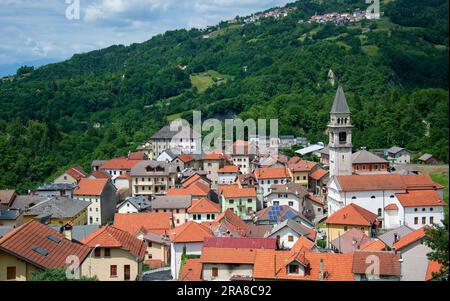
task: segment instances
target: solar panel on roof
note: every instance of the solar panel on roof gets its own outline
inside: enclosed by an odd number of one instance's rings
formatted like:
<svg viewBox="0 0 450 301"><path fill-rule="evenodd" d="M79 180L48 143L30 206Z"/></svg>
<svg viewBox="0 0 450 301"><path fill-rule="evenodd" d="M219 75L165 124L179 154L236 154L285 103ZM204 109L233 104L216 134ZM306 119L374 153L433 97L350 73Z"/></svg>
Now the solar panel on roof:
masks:
<svg viewBox="0 0 450 301"><path fill-rule="evenodd" d="M49 239L54 242L58 244L61 242L61 239L51 234L50 234L46 237Z"/></svg>
<svg viewBox="0 0 450 301"><path fill-rule="evenodd" d="M294 212L290 211L289 211L284 215L283 220L283 221L286 220L290 219L296 216L296 214Z"/></svg>
<svg viewBox="0 0 450 301"><path fill-rule="evenodd" d="M48 256L49 252L44 249L40 247L36 247L36 246L32 248L34 251L44 256Z"/></svg>

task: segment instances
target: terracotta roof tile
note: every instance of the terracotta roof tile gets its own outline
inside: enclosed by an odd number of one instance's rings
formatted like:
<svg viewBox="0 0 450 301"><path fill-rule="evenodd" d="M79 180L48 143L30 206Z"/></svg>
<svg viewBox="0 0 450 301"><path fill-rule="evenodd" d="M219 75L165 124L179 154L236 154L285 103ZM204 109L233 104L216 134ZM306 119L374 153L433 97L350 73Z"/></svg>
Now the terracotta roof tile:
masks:
<svg viewBox="0 0 450 301"><path fill-rule="evenodd" d="M424 238L425 238L426 234L425 231L425 227L423 227L410 233L402 237L393 245L393 249L400 250L409 245Z"/></svg>
<svg viewBox="0 0 450 301"><path fill-rule="evenodd" d="M144 241L140 240L133 235L127 232L117 228L110 226L105 226L92 233L88 236L82 240L82 243L92 248L98 245L105 248L120 248L124 250L128 251L134 256L138 257L143 261L147 247Z"/></svg>
<svg viewBox="0 0 450 301"><path fill-rule="evenodd" d="M298 252L303 249L304 250L308 250L308 251L312 250L315 246L315 243L304 236L301 236L292 247L291 250L293 252Z"/></svg>
<svg viewBox="0 0 450 301"><path fill-rule="evenodd" d="M100 171L96 171L92 172L90 176L95 178L98 179L110 179L111 177L110 175L104 172Z"/></svg>
<svg viewBox="0 0 450 301"><path fill-rule="evenodd" d="M218 188L219 194L223 195L226 198L255 198L256 196L256 192L255 188L240 188L236 185L231 184L233 185L220 185Z"/></svg>
<svg viewBox="0 0 450 301"><path fill-rule="evenodd" d="M80 181L77 188L75 190L73 195L77 195L100 196L102 193L109 180L110 179L90 179L84 178L80 180Z"/></svg>
<svg viewBox="0 0 450 301"><path fill-rule="evenodd" d="M399 209L397 205L398 204L392 203L390 204L389 204L383 209L386 211L394 211Z"/></svg>
<svg viewBox="0 0 450 301"><path fill-rule="evenodd" d="M361 250L372 251L384 251L386 248L386 246L384 242L380 240L372 240L374 241L369 241L365 243L364 243L360 246Z"/></svg>
<svg viewBox="0 0 450 301"><path fill-rule="evenodd" d="M118 176L116 179L122 179L131 181L132 179L129 173L123 173L123 174Z"/></svg>
<svg viewBox="0 0 450 301"><path fill-rule="evenodd" d="M82 178L86 178L88 175L83 169L81 166L75 166L65 171L65 173L66 173L75 179L79 182Z"/></svg>
<svg viewBox="0 0 450 301"><path fill-rule="evenodd" d="M146 156L144 152L135 152L128 154L128 160L144 160Z"/></svg>
<svg viewBox="0 0 450 301"><path fill-rule="evenodd" d="M366 226L370 226L374 224L378 224L377 215L353 203L343 208L329 216L325 221L325 223L330 224L351 225Z"/></svg>
<svg viewBox="0 0 450 301"><path fill-rule="evenodd" d="M396 195L398 199L403 207L427 206L445 206L446 204L440 196L435 190L412 190L405 193L397 193Z"/></svg>
<svg viewBox="0 0 450 301"><path fill-rule="evenodd" d="M136 165L142 162L142 160L130 160L126 158L117 158L108 161L101 165L100 169L107 170L124 170L131 171L132 168Z"/></svg>
<svg viewBox="0 0 450 301"><path fill-rule="evenodd" d="M211 223L212 226L216 226L223 222L225 222L227 226L231 228L231 229L240 233L244 234L247 232L248 226L245 222L236 215L231 208L229 208L223 212L217 217L215 221Z"/></svg>
<svg viewBox="0 0 450 301"><path fill-rule="evenodd" d="M184 265L183 264L179 279L181 281L201 281L202 265L202 263L200 259L188 259Z"/></svg>
<svg viewBox="0 0 450 301"><path fill-rule="evenodd" d="M218 173L238 173L239 171L239 167L234 165L228 165L223 167L218 170Z"/></svg>
<svg viewBox="0 0 450 301"><path fill-rule="evenodd" d="M244 249L242 248L253 249L277 249L277 242L276 238L257 238L235 237L209 237L211 238L206 238L203 244L203 247L214 248L237 248Z"/></svg>
<svg viewBox="0 0 450 301"><path fill-rule="evenodd" d="M208 196L211 191L209 187L204 184L200 182L196 182L191 185L185 188L172 188L168 189L167 194L168 196L179 195L190 195L194 197L208 197Z"/></svg>
<svg viewBox="0 0 450 301"><path fill-rule="evenodd" d="M435 274L440 273L442 266L443 265L436 261L429 261L428 264L425 280L426 281L434 280L433 279L433 274Z"/></svg>
<svg viewBox="0 0 450 301"><path fill-rule="evenodd" d="M315 162L303 160L300 160L293 164L288 165L289 169L293 172L308 172L312 170L313 168L317 166L317 163Z"/></svg>
<svg viewBox="0 0 450 301"><path fill-rule="evenodd" d="M317 181L321 179L328 174L329 174L329 171L322 169L319 168L310 174L309 177Z"/></svg>
<svg viewBox="0 0 450 301"><path fill-rule="evenodd" d="M178 157L182 162L187 163L194 161L195 159L192 155L188 154L180 154Z"/></svg>
<svg viewBox="0 0 450 301"><path fill-rule="evenodd" d="M145 232L151 232L156 233L162 235L166 235L172 227L172 214L169 212L161 212L157 213L136 213L122 214L116 213L114 220L114 227L125 231L135 236L139 231Z"/></svg>
<svg viewBox="0 0 450 301"><path fill-rule="evenodd" d="M317 197L313 195L309 194L305 195L306 198L322 206L326 205L325 204L324 201Z"/></svg>
<svg viewBox="0 0 450 301"><path fill-rule="evenodd" d="M47 226L40 223L37 221L33 220L9 232L0 239L0 250L12 255L33 265L41 269L49 269L62 268L67 267L66 258L71 255L79 256L78 257L82 263L92 249L84 245L67 240L63 235ZM36 246L49 254L44 255L35 250ZM50 234L61 242L58 243L48 238Z"/></svg>
<svg viewBox="0 0 450 301"><path fill-rule="evenodd" d="M259 180L270 179L293 178L292 177L291 171L287 168L259 168L261 169L256 169L254 173L256 178Z"/></svg>
<svg viewBox="0 0 450 301"><path fill-rule="evenodd" d="M203 198L199 200L193 200L190 208L187 209L188 213L219 213L221 212L220 205L216 203L215 203L210 200L206 198Z"/></svg>
<svg viewBox="0 0 450 301"><path fill-rule="evenodd" d="M202 180L206 182L210 182L210 180L196 173L194 174L188 178L181 182L181 185L185 188L189 187L190 186L200 180Z"/></svg>
<svg viewBox="0 0 450 301"><path fill-rule="evenodd" d="M169 237L172 242L177 243L203 242L206 237L210 237L214 236L212 231L207 227L201 224L191 221L173 229L170 230Z"/></svg>
<svg viewBox="0 0 450 301"><path fill-rule="evenodd" d="M354 274L366 274L366 273L373 263L372 256L377 258L380 264L379 267L379 275L386 276L401 276L401 262L400 264L401 255L398 253L383 251L356 251L353 255L353 266L352 270Z"/></svg>
<svg viewBox="0 0 450 301"><path fill-rule="evenodd" d="M251 248L221 248L207 247L203 247L201 257L200 259L202 263L213 263L236 264L253 264L255 260L256 254L256 250Z"/></svg>

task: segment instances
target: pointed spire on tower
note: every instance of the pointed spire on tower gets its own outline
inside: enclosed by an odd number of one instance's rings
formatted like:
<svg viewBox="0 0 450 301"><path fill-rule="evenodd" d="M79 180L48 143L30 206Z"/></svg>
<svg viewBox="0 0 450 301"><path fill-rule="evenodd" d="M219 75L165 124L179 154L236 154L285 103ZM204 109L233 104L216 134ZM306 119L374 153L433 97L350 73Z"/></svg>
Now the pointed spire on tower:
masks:
<svg viewBox="0 0 450 301"><path fill-rule="evenodd" d="M340 85L337 90L337 91L333 104L331 111L332 114L338 113L339 114L350 114L350 110L348 106L344 92L342 86Z"/></svg>

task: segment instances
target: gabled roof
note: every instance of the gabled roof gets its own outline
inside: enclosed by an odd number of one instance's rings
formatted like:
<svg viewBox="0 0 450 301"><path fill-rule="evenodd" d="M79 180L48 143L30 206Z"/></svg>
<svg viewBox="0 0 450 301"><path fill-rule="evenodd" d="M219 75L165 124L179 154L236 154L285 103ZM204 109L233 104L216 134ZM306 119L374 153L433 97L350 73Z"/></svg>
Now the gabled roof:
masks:
<svg viewBox="0 0 450 301"><path fill-rule="evenodd" d="M225 154L220 150L216 150L212 151L203 155L202 159L205 161L230 161L230 160L229 156Z"/></svg>
<svg viewBox="0 0 450 301"><path fill-rule="evenodd" d="M90 202L73 199L65 197L52 197L44 201L29 208L24 214L26 216L51 216L51 218L65 219L66 218L72 218L78 215L90 205Z"/></svg>
<svg viewBox="0 0 450 301"><path fill-rule="evenodd" d="M131 181L132 179L129 173L124 173L122 174L115 178L117 179L115 180L119 179Z"/></svg>
<svg viewBox="0 0 450 301"><path fill-rule="evenodd" d="M202 176L197 173L194 173L194 174L181 182L181 185L185 188L189 187L190 186L200 180L202 180L208 183L212 182L207 178Z"/></svg>
<svg viewBox="0 0 450 301"><path fill-rule="evenodd" d="M167 194L167 196L184 195L190 195L194 197L208 197L208 196L211 191L209 187L204 184L200 182L195 182L195 183L185 188L172 188L168 189Z"/></svg>
<svg viewBox="0 0 450 301"><path fill-rule="evenodd" d="M0 240L0 250L16 257L40 269L48 269L63 268L67 267L66 258L71 255L79 256L78 257L82 263L92 249L87 246L67 240L63 235L47 226L42 224L34 220L28 222L4 235Z"/></svg>
<svg viewBox="0 0 450 301"><path fill-rule="evenodd" d="M253 264L255 260L256 254L256 250L249 248L221 248L207 247L203 247L201 256L200 261L203 263L228 264Z"/></svg>
<svg viewBox="0 0 450 301"><path fill-rule="evenodd" d="M431 154L423 154L422 156L418 158L418 160L423 161L427 161L432 158L435 157Z"/></svg>
<svg viewBox="0 0 450 301"><path fill-rule="evenodd" d="M374 163L388 163L388 161L366 150L361 150L352 154L352 163L355 164Z"/></svg>
<svg viewBox="0 0 450 301"><path fill-rule="evenodd" d="M100 196L103 192L106 186L109 181L109 179L90 179L84 178L80 180L80 181L77 188L75 189L74 194L75 195Z"/></svg>
<svg viewBox="0 0 450 301"><path fill-rule="evenodd" d="M201 281L202 265L201 259L197 258L199 259L188 259L184 265L182 266L179 279L181 281Z"/></svg>
<svg viewBox="0 0 450 301"><path fill-rule="evenodd" d="M79 181L83 178L86 178L88 175L83 169L81 166L75 166L65 171L65 173L69 175L75 179L75 180Z"/></svg>
<svg viewBox="0 0 450 301"><path fill-rule="evenodd" d="M219 194L224 196L226 198L255 198L256 196L256 192L255 188L239 188L238 185L232 184L230 185L219 185L218 190Z"/></svg>
<svg viewBox="0 0 450 301"><path fill-rule="evenodd" d="M317 163L315 162L304 160L299 160L298 162L292 163L288 165L289 169L293 172L308 172L312 170L313 168L317 166Z"/></svg>
<svg viewBox="0 0 450 301"><path fill-rule="evenodd" d="M296 242L291 249L291 251L295 252L299 252L302 250L306 250L310 251L311 250L315 247L315 243L304 236L301 236Z"/></svg>
<svg viewBox="0 0 450 301"><path fill-rule="evenodd" d="M442 266L443 265L436 261L429 261L428 264L425 280L425 281L429 281L433 280L434 276L434 274L437 274L441 272Z"/></svg>
<svg viewBox="0 0 450 301"><path fill-rule="evenodd" d="M316 234L314 230L310 229L309 229L305 226L291 219L289 219L284 221L273 227L273 229L267 234L267 238L274 235L279 231L284 228L287 227L294 231L295 232L300 236L305 236L312 240L316 240L315 239Z"/></svg>
<svg viewBox="0 0 450 301"><path fill-rule="evenodd" d="M221 212L220 205L216 203L215 203L210 200L206 198L203 198L199 200L194 200L192 201L192 205L188 208L187 212L190 213L219 213Z"/></svg>
<svg viewBox="0 0 450 301"><path fill-rule="evenodd" d="M332 108L330 113L335 114L335 113L342 114L350 114L350 110L348 106L344 91L342 87L343 86L339 86L333 103Z"/></svg>
<svg viewBox="0 0 450 301"><path fill-rule="evenodd" d="M398 251L408 246L413 243L417 242L426 237L425 228L426 227L423 227L410 233L402 237L395 243L394 243L392 248Z"/></svg>
<svg viewBox="0 0 450 301"><path fill-rule="evenodd" d="M114 227L125 231L133 235L135 235L141 231L144 233L148 232L152 232L157 233L162 235L168 233L172 227L172 214L169 212L161 212L159 213L138 213L122 214L116 213L114 219Z"/></svg>
<svg viewBox="0 0 450 301"><path fill-rule="evenodd" d="M88 236L82 240L82 243L92 248L98 245L104 248L120 248L124 250L128 251L134 256L138 257L143 261L147 247L144 241L138 239L133 235L127 232L117 228L110 226L105 226L92 233Z"/></svg>
<svg viewBox="0 0 450 301"><path fill-rule="evenodd" d="M432 181L429 176L424 174L418 175L383 174L374 174L372 175L360 175L338 176L336 177L338 184L342 190L347 192L352 191L365 191L388 190L424 189L437 189L442 186Z"/></svg>
<svg viewBox="0 0 450 301"><path fill-rule="evenodd" d="M108 174L99 170L92 172L90 176L91 177L98 179L110 179L111 177L112 176Z"/></svg>
<svg viewBox="0 0 450 301"><path fill-rule="evenodd" d="M126 158L118 158L107 161L99 167L103 170L125 170L129 171L135 166L141 162L143 161L141 160L130 160Z"/></svg>
<svg viewBox="0 0 450 301"><path fill-rule="evenodd" d="M396 236L398 240L400 238L401 238L414 231L413 229L405 225L403 225L398 228L390 230L378 236L378 239L382 241L388 246L391 248L396 241L395 240Z"/></svg>
<svg viewBox="0 0 450 301"><path fill-rule="evenodd" d="M386 206L385 206L384 210L387 211L395 211L399 209L397 205L398 204L392 203L390 204L389 204Z"/></svg>
<svg viewBox="0 0 450 301"><path fill-rule="evenodd" d="M258 221L270 221L281 222L290 219L298 217L304 222L312 226L311 222L301 213L286 205L282 205L280 206L270 206L259 211L255 215L255 219Z"/></svg>
<svg viewBox="0 0 450 301"><path fill-rule="evenodd" d="M406 149L401 147L395 146L392 147L387 150L387 152L392 154L396 154L401 151L406 150Z"/></svg>
<svg viewBox="0 0 450 301"><path fill-rule="evenodd" d="M132 152L134 153L129 153L128 155L128 159L131 160L144 160L146 158L146 154L143 152Z"/></svg>
<svg viewBox="0 0 450 301"><path fill-rule="evenodd" d="M237 216L231 208L229 208L220 214L211 224L213 226L217 226L222 223L229 229L233 231L235 231L244 235L247 232L248 226L242 219Z"/></svg>
<svg viewBox="0 0 450 301"><path fill-rule="evenodd" d="M362 244L361 246L361 250L370 251L384 251L386 248L386 246L384 242L380 240L373 240Z"/></svg>
<svg viewBox="0 0 450 301"><path fill-rule="evenodd" d="M206 237L210 237L214 236L212 231L207 227L201 224L191 221L173 229L170 230L169 237L172 243L186 243L203 242Z"/></svg>
<svg viewBox="0 0 450 301"><path fill-rule="evenodd" d="M378 224L378 220L377 215L353 203L352 203L339 210L328 217L325 221L326 224L353 225L364 226L370 226Z"/></svg>
<svg viewBox="0 0 450 301"><path fill-rule="evenodd" d="M325 176L329 174L329 171L319 168L313 172L309 175L309 177L317 181L321 179Z"/></svg>
<svg viewBox="0 0 450 301"><path fill-rule="evenodd" d="M257 279L280 280L293 280L316 281L320 280L320 272L321 262L323 262L324 281L354 281L354 275L352 271L353 261L353 254L342 254L311 252L305 251L302 256L308 264L305 276L295 275L291 275L287 273L287 264L289 260L293 256L293 252L269 250L257 250L256 255L253 272L253 278Z"/></svg>
<svg viewBox="0 0 450 301"><path fill-rule="evenodd" d="M181 127L179 127L175 130L171 130L171 126L165 126L155 133L152 137L152 139L171 139L175 137L176 138L189 138L194 139L201 138L201 135L196 132L190 127L185 126Z"/></svg>
<svg viewBox="0 0 450 301"><path fill-rule="evenodd" d="M203 247L216 248L238 248L259 249L277 249L277 242L276 238L258 238L236 237L210 237L206 238L203 244Z"/></svg>
<svg viewBox="0 0 450 301"><path fill-rule="evenodd" d="M139 211L143 210L149 207L150 207L151 204L149 200L142 196L139 196L135 197L130 197L128 198L123 202L117 206L117 209L119 209L125 205L125 204L129 203L133 206Z"/></svg>
<svg viewBox="0 0 450 301"><path fill-rule="evenodd" d="M258 180L273 179L288 178L292 178L292 175L289 169L290 168L259 168L254 171L255 176Z"/></svg>
<svg viewBox="0 0 450 301"><path fill-rule="evenodd" d="M373 263L370 257L376 257L379 262L379 275L384 276L401 276L401 256L399 253L395 254L394 252L382 251L355 251L353 255L353 265L352 270L354 274L363 274L365 275L370 268Z"/></svg>
<svg viewBox="0 0 450 301"><path fill-rule="evenodd" d="M306 198L319 205L323 206L325 205L324 201L317 197L313 195L309 194L305 195Z"/></svg>
<svg viewBox="0 0 450 301"><path fill-rule="evenodd" d="M281 184L271 185L271 194L274 193L287 193L296 195L298 198L303 199L304 196L308 194L308 190L305 186L298 183L290 183L286 184Z"/></svg>
<svg viewBox="0 0 450 301"><path fill-rule="evenodd" d="M16 195L16 191L14 190L0 190L0 204L3 205L9 206L13 201Z"/></svg>
<svg viewBox="0 0 450 301"><path fill-rule="evenodd" d="M412 190L405 193L397 193L396 195L398 199L403 207L429 206L445 206L446 204L438 193L434 190Z"/></svg>
<svg viewBox="0 0 450 301"><path fill-rule="evenodd" d="M191 162L195 160L194 156L193 156L189 154L182 154L178 155L178 157L182 162L187 163Z"/></svg>
<svg viewBox="0 0 450 301"><path fill-rule="evenodd" d="M131 168L130 174L132 177L143 176L167 176L176 173L176 167L170 163L151 160L144 160L140 161Z"/></svg>
<svg viewBox="0 0 450 301"><path fill-rule="evenodd" d="M159 209L187 209L191 206L192 202L192 199L190 195L174 195L172 196L166 195L162 196L156 196L152 199L151 204L151 206L152 210Z"/></svg>
<svg viewBox="0 0 450 301"><path fill-rule="evenodd" d="M361 245L370 241L369 237L365 235L365 233L358 229L353 228L331 241L331 245L342 254L352 253L356 250L361 248Z"/></svg>
<svg viewBox="0 0 450 301"><path fill-rule="evenodd" d="M228 165L223 167L218 170L218 173L239 173L240 170L238 166L232 165Z"/></svg>

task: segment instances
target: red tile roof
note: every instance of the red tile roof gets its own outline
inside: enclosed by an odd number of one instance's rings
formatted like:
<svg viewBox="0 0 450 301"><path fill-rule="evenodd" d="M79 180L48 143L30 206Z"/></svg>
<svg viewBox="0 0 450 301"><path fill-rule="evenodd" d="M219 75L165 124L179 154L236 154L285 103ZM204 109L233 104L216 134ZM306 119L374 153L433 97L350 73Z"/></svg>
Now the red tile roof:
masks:
<svg viewBox="0 0 450 301"><path fill-rule="evenodd" d="M157 213L136 213L122 214L116 213L114 220L114 227L125 231L135 236L140 230L145 233L150 232L156 233L161 235L165 235L169 232L172 227L172 214L169 212L159 212Z"/></svg>
<svg viewBox="0 0 450 301"><path fill-rule="evenodd" d="M361 250L372 251L384 251L386 248L386 246L384 242L380 240L372 240L374 241L369 241L364 243L360 246Z"/></svg>
<svg viewBox="0 0 450 301"><path fill-rule="evenodd" d="M354 275L352 271L353 259L353 254L347 254L322 253L308 252L301 254L296 254L292 252L268 250L257 250L253 272L253 277L257 279L280 280L295 280L316 281L320 280L319 276L320 270L321 260L323 260L324 272L324 281L354 281ZM302 255L303 260L307 263L308 267L307 272L304 276L291 275L287 273L287 264L291 258L296 255Z"/></svg>
<svg viewBox="0 0 450 301"><path fill-rule="evenodd" d="M132 179L129 173L123 173L123 174L118 176L116 179L122 179L131 181Z"/></svg>
<svg viewBox="0 0 450 301"><path fill-rule="evenodd" d="M394 203L390 203L392 204L388 204L384 209L386 211L394 211L399 209L397 205Z"/></svg>
<svg viewBox="0 0 450 301"><path fill-rule="evenodd" d="M210 181L210 180L206 178L199 175L200 174L195 173L195 174L181 182L181 185L185 188L186 188L191 185L195 183L200 180L202 180L209 183Z"/></svg>
<svg viewBox="0 0 450 301"><path fill-rule="evenodd" d="M223 195L226 198L255 198L256 196L256 192L255 188L240 188L236 185L230 184L232 185L220 185L218 188L219 194Z"/></svg>
<svg viewBox="0 0 450 301"><path fill-rule="evenodd" d="M326 224L353 225L364 226L371 226L378 223L377 215L353 203L343 208L329 216L325 221Z"/></svg>
<svg viewBox="0 0 450 301"><path fill-rule="evenodd" d="M112 176L107 173L100 171L95 171L93 172L92 172L90 176L91 176L97 179L110 179L111 177Z"/></svg>
<svg viewBox="0 0 450 301"><path fill-rule="evenodd" d="M260 238L226 237L209 237L211 238L206 238L203 244L203 247L216 248L236 248L265 249L277 249L277 238Z"/></svg>
<svg viewBox="0 0 450 301"><path fill-rule="evenodd" d="M201 256L200 261L203 263L208 263L239 264L253 264L255 260L256 254L256 250L249 248L221 248L207 247L203 247Z"/></svg>
<svg viewBox="0 0 450 301"><path fill-rule="evenodd" d="M245 222L236 215L231 208L229 208L220 214L216 219L216 220L211 223L212 226L217 226L222 223L226 223L224 224L230 229L237 232L242 234L243 236L247 232L248 226Z"/></svg>
<svg viewBox="0 0 450 301"><path fill-rule="evenodd" d="M179 195L190 195L194 197L208 197L208 196L211 191L209 187L204 184L200 182L196 182L191 185L185 188L172 188L168 189L167 194L168 196Z"/></svg>
<svg viewBox="0 0 450 301"><path fill-rule="evenodd" d="M312 170L313 168L317 166L317 163L315 162L303 160L300 160L293 164L288 165L289 169L293 172L308 172Z"/></svg>
<svg viewBox="0 0 450 301"><path fill-rule="evenodd" d="M206 198L203 198L199 200L193 200L192 203L191 207L188 208L187 212L190 213L219 213L221 212L220 205L216 203L215 203L210 200Z"/></svg>
<svg viewBox="0 0 450 301"><path fill-rule="evenodd" d="M188 259L184 265L182 267L179 279L181 281L201 281L202 265L202 263L200 259Z"/></svg>
<svg viewBox="0 0 450 301"><path fill-rule="evenodd" d="M316 170L309 175L310 177L311 178L317 181L321 179L329 173L329 171L322 169L320 169L320 168Z"/></svg>
<svg viewBox="0 0 450 301"><path fill-rule="evenodd" d="M354 274L366 274L367 272L370 274L374 272L379 272L379 275L386 276L401 276L401 265L400 261L401 257L400 253L395 254L394 252L380 251L355 251L353 255L353 266L352 270ZM379 271L371 271L373 263L375 257L379 264Z"/></svg>
<svg viewBox="0 0 450 301"><path fill-rule="evenodd" d="M131 160L144 160L146 156L144 152L133 152L128 155L128 159Z"/></svg>
<svg viewBox="0 0 450 301"><path fill-rule="evenodd" d="M306 195L305 196L305 197L314 202L322 206L326 205L325 204L324 201L317 197L313 195L309 194L308 194Z"/></svg>
<svg viewBox="0 0 450 301"><path fill-rule="evenodd" d="M375 174L373 175L360 175L338 176L337 179L343 191L361 191L384 190L415 189L430 189L434 190L439 188L439 184L433 182L429 176L423 174L419 175L382 174Z"/></svg>
<svg viewBox="0 0 450 301"><path fill-rule="evenodd" d="M47 226L42 224L34 220L28 222L4 235L0 240L0 250L31 264L36 267L42 269L48 269L63 268L67 267L66 258L71 255L79 256L78 257L82 263L92 249L84 245L67 240L63 235ZM48 253L46 256L41 254L32 248L38 247ZM49 234L61 241L57 243L48 238Z"/></svg>
<svg viewBox="0 0 450 301"><path fill-rule="evenodd" d="M288 168L259 168L261 169L256 169L254 173L256 178L259 180L270 179L271 179L292 178L292 174Z"/></svg>
<svg viewBox="0 0 450 301"><path fill-rule="evenodd" d="M315 243L304 236L300 236L300 237L296 242L291 249L292 252L298 252L302 250L306 250L310 251L311 250L315 247Z"/></svg>
<svg viewBox="0 0 450 301"><path fill-rule="evenodd" d="M397 193L396 195L398 199L403 207L429 206L445 206L446 204L438 193L434 190L412 190L405 193Z"/></svg>
<svg viewBox="0 0 450 301"><path fill-rule="evenodd" d="M436 274L441 272L442 266L443 265L436 261L429 261L428 264L425 280L426 281L434 280L433 279L433 274Z"/></svg>
<svg viewBox="0 0 450 301"><path fill-rule="evenodd" d="M402 237L393 245L393 249L398 250L400 250L413 243L422 239L426 237L425 228L426 227L423 227L410 233Z"/></svg>
<svg viewBox="0 0 450 301"><path fill-rule="evenodd" d="M232 165L228 165L223 167L218 170L218 173L238 173L240 170L238 166Z"/></svg>
<svg viewBox="0 0 450 301"><path fill-rule="evenodd" d="M80 180L80 181L77 188L75 189L74 194L75 195L101 196L100 195L104 192L103 191L109 180L110 179L88 179L84 178Z"/></svg>
<svg viewBox="0 0 450 301"><path fill-rule="evenodd" d="M182 161L182 162L187 163L194 161L194 157L192 155L188 154L182 154L177 157Z"/></svg>
<svg viewBox="0 0 450 301"><path fill-rule="evenodd" d="M205 154L204 154L202 159L205 161L213 160L214 161L222 161L220 160L230 161L230 159L227 155L223 153L219 150L216 150L209 153Z"/></svg>
<svg viewBox="0 0 450 301"><path fill-rule="evenodd" d="M86 178L88 175L83 169L81 166L75 166L65 171L65 173L66 173L75 179L79 182L82 178Z"/></svg>
<svg viewBox="0 0 450 301"><path fill-rule="evenodd" d="M107 170L122 170L131 171L131 169L136 165L143 161L141 160L130 160L126 158L118 158L107 161L102 165L101 165L100 169Z"/></svg>
<svg viewBox="0 0 450 301"><path fill-rule="evenodd" d="M92 233L86 237L80 242L92 248L98 245L99 247L106 248L120 248L124 250L128 251L134 256L138 257L143 261L147 247L144 241L140 240L133 235L127 232L117 228L110 226L105 226Z"/></svg>
<svg viewBox="0 0 450 301"><path fill-rule="evenodd" d="M207 227L201 224L191 221L176 228L170 230L169 237L172 242L177 243L184 243L203 242L206 237L210 237L214 236L212 231Z"/></svg>

